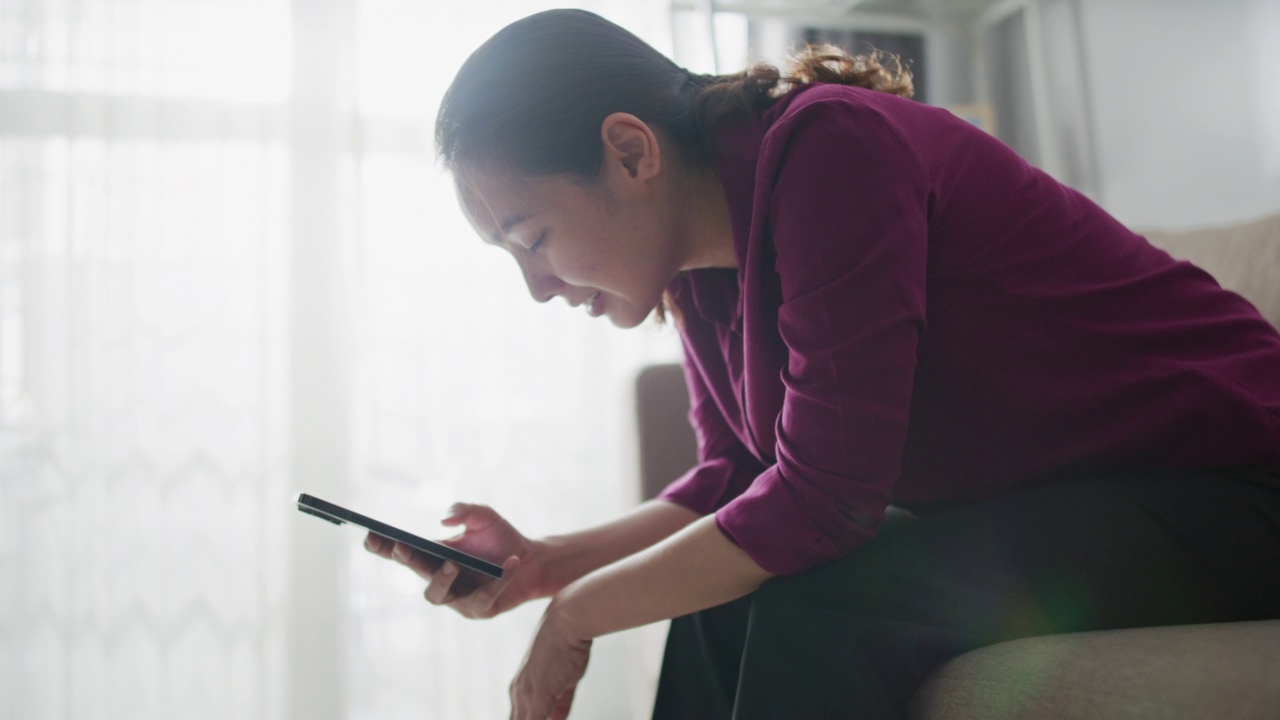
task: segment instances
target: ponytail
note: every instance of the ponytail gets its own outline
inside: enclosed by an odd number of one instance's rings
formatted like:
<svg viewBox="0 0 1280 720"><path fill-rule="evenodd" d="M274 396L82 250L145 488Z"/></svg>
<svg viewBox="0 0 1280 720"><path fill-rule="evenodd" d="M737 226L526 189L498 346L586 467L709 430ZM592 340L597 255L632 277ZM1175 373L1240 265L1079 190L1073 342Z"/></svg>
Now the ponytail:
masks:
<svg viewBox="0 0 1280 720"><path fill-rule="evenodd" d="M911 73L897 56L873 49L867 54L854 55L837 46L822 44L807 46L793 57L785 75L775 66L767 63L759 63L742 72L719 76L712 75L692 76L701 89L695 99L694 117L705 138L713 141L715 129L724 121L762 112L789 91L797 87L820 83L848 85L884 92L903 97L911 97L914 91Z"/></svg>
<svg viewBox="0 0 1280 720"><path fill-rule="evenodd" d="M851 85L908 97L912 94L911 72L895 56L877 51L855 56L833 45L810 45L795 56L786 74L766 62L732 75L697 75L684 70L630 32L594 14L580 10L550 10L524 18L499 31L468 58L444 95L435 126L437 152L447 169L454 171L497 167L531 176L566 174L590 181L597 177L603 157L599 129L605 117L614 112L628 112L664 132L689 162L706 164L714 161L716 128L725 120L761 112L792 88L821 82Z"/></svg>

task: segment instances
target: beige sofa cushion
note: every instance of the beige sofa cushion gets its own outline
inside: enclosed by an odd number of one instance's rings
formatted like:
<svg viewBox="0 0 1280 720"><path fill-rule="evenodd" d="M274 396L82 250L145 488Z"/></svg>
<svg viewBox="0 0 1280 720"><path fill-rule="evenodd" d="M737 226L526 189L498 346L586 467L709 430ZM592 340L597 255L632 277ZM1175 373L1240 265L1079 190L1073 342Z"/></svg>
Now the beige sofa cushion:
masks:
<svg viewBox="0 0 1280 720"><path fill-rule="evenodd" d="M1188 260L1209 272L1221 285L1242 295L1253 303L1274 326L1280 327L1280 213L1250 223L1221 228L1182 232L1152 232L1144 233L1151 242L1177 258Z"/></svg>
<svg viewBox="0 0 1280 720"><path fill-rule="evenodd" d="M909 715L912 720L1228 720L1266 720L1280 717L1280 620L1253 622L1087 632L1006 642L971 652L946 663L914 696Z"/></svg>

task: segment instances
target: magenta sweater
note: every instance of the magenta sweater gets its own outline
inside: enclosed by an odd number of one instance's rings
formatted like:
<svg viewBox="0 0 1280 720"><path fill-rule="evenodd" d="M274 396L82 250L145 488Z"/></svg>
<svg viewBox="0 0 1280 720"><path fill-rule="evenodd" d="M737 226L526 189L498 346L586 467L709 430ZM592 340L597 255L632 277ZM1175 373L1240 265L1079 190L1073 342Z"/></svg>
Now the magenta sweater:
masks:
<svg viewBox="0 0 1280 720"><path fill-rule="evenodd" d="M880 93L842 86L820 86L791 93L760 117L725 129L719 169L731 212L738 269L683 272L672 285L683 314L681 333L701 462L662 493L665 499L716 517L719 528L766 570L788 575L843 555L872 540L887 505L978 499L1068 475L1127 468L1280 468L1280 337L1246 300L1221 289L1206 273L1155 248L1086 198L1030 166L1007 147L945 111Z"/></svg>

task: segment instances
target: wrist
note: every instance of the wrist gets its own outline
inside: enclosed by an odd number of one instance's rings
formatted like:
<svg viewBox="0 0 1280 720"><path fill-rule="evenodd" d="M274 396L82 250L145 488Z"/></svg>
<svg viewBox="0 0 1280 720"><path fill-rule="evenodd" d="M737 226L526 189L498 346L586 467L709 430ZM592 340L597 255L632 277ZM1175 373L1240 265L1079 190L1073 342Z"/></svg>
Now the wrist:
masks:
<svg viewBox="0 0 1280 720"><path fill-rule="evenodd" d="M590 604L581 601L580 584L574 582L553 596L546 610L544 622L555 627L562 636L576 642L588 643L603 633L593 629L590 614Z"/></svg>
<svg viewBox="0 0 1280 720"><path fill-rule="evenodd" d="M570 583L576 578L567 576L566 570L572 553L568 543L563 537L553 536L530 541L535 556L539 565L541 580L537 593L539 597L554 598Z"/></svg>

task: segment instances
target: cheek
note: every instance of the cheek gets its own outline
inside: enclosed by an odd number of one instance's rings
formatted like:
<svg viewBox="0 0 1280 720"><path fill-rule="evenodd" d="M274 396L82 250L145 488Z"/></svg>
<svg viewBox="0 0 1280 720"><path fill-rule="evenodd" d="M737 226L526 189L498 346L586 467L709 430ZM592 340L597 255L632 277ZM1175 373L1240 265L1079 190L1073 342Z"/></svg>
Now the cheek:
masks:
<svg viewBox="0 0 1280 720"><path fill-rule="evenodd" d="M591 277L599 277L604 273L608 272L609 266L607 262L598 257L592 257L590 258L585 258L582 267L584 273Z"/></svg>
<svg viewBox="0 0 1280 720"><path fill-rule="evenodd" d="M616 259L611 251L610 243L606 240L597 240L581 248L581 252L577 254L575 265L581 274L589 278L598 278L604 275L617 274L616 268L612 268L616 263Z"/></svg>

